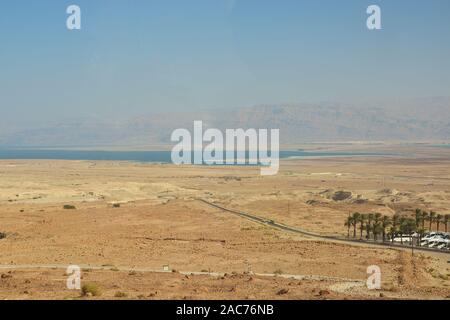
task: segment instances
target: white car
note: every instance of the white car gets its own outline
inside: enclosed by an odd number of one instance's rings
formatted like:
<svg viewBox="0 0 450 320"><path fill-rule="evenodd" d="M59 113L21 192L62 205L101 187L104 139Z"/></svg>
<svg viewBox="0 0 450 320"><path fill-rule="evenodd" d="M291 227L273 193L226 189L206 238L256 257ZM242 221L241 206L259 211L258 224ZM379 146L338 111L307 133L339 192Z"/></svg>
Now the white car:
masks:
<svg viewBox="0 0 450 320"><path fill-rule="evenodd" d="M429 248L433 248L437 246L440 241L441 240L432 240L428 242L428 246Z"/></svg>
<svg viewBox="0 0 450 320"><path fill-rule="evenodd" d="M436 248L440 249L444 249L448 247L449 247L450 241L450 240L443 240L439 242L438 243L436 247Z"/></svg>
<svg viewBox="0 0 450 320"><path fill-rule="evenodd" d="M422 238L425 239L429 239L435 236L436 234L436 232L430 232L432 233L428 233Z"/></svg>
<svg viewBox="0 0 450 320"><path fill-rule="evenodd" d="M402 242L403 240L403 243L408 242L410 241L410 237L408 236L404 236L402 237L394 237L393 241L396 242Z"/></svg>
<svg viewBox="0 0 450 320"><path fill-rule="evenodd" d="M446 239L442 236L438 234L435 235L431 237L426 239L428 241L439 241L444 240Z"/></svg>

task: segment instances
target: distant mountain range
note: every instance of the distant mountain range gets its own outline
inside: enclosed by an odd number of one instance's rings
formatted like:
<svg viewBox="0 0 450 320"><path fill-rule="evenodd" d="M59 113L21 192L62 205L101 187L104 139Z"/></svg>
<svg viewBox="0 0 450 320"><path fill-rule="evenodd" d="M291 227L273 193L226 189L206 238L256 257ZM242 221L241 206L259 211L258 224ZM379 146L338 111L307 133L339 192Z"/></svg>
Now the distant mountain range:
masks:
<svg viewBox="0 0 450 320"><path fill-rule="evenodd" d="M55 146L75 147L112 146L139 146L171 144L170 135L175 128L183 128L192 130L194 120L203 120L205 128L215 127L223 130L227 128L275 128L280 129L281 143L364 141L419 141L443 139L448 140L450 136L450 98L431 98L397 103L381 103L362 107L341 105L332 103L287 105L268 105L228 110L215 110L204 112L162 113L127 119L112 120L96 118L62 122L57 124L13 132L0 131L0 144L4 146L25 146L32 147Z"/></svg>

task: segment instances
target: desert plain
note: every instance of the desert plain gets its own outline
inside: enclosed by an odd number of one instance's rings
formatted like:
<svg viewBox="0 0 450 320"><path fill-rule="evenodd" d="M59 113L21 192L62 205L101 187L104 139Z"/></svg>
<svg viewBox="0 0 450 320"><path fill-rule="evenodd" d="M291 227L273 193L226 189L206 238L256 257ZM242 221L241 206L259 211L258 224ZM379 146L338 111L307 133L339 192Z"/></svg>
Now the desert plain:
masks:
<svg viewBox="0 0 450 320"><path fill-rule="evenodd" d="M0 299L450 299L450 254L417 251L413 256L409 248L401 249L361 243L349 243L293 233L243 218L209 205L201 200L323 235L346 236L345 218L352 212L378 212L389 216L397 212L411 213L417 208L445 213L450 212L450 149L419 145L357 146L386 155L324 158L283 159L278 175L262 177L256 167L194 166L177 166L169 164L99 161L33 160L0 160L0 232L6 235L0 242ZM70 265L81 266L81 283L97 286L99 296L82 295L80 290L68 290L66 268ZM366 284L367 268L372 265L380 266L382 283L380 290L369 290ZM352 194L344 199L333 197L341 190ZM340 150L351 147L333 146Z"/></svg>

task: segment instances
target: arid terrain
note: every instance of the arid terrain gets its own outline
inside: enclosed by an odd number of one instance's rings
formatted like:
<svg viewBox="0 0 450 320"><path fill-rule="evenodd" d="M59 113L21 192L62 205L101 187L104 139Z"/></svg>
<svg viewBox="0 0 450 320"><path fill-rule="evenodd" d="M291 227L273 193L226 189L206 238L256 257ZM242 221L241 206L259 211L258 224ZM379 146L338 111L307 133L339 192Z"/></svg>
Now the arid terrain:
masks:
<svg viewBox="0 0 450 320"><path fill-rule="evenodd" d="M430 148L413 146L391 147L387 151L396 150L396 156L299 159L282 160L279 175L268 177L259 176L259 168L186 166L124 162L80 161L0 160L0 232L7 234L0 242L0 298L5 299L372 299L450 299L450 254L417 251L413 257L411 251L364 244L354 244L303 236L256 223L207 205L199 199L320 234L345 236L348 232L343 222L350 212L378 212L392 216L396 211L408 212L418 208L445 213L450 212L450 148ZM102 293L98 297L81 296L80 290L69 290L66 286L66 267L70 265L79 265L82 270L82 284L95 284ZM366 286L367 266L378 265L382 273L382 290L369 290ZM350 192L343 199L335 196L341 191ZM65 210L65 205L75 206Z"/></svg>

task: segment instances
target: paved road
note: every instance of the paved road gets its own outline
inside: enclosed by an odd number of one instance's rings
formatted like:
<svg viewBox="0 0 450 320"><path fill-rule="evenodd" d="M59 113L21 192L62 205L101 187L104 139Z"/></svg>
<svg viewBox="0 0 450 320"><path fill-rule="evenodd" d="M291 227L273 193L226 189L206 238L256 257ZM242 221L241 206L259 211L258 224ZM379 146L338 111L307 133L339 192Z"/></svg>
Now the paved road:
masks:
<svg viewBox="0 0 450 320"><path fill-rule="evenodd" d="M269 226L276 229L303 235L312 238L335 242L342 242L354 245L363 245L387 247L411 251L410 247L403 246L394 244L369 242L336 237L330 236L326 236L289 226L267 219L256 216L248 213L226 208L203 199L196 199L207 205L215 208L244 218L254 222ZM266 274L252 273L253 275L263 277L279 277L300 280L323 280L342 281L352 283L356 285L363 285L363 281L355 279L351 279L313 275ZM140 272L163 273L171 273L171 271L165 271L160 269L125 267L105 266L79 265L81 269L120 271L131 272L131 271ZM25 265L0 265L0 270L15 270L38 269L67 269L68 265L46 264L29 264ZM182 275L208 275L214 277L220 277L225 275L225 273L217 272L178 271ZM414 251L424 251L435 254L449 256L450 252L448 252L427 248L414 247Z"/></svg>
<svg viewBox="0 0 450 320"><path fill-rule="evenodd" d="M333 236L322 235L282 224L273 220L263 218L244 212L226 208L219 205L203 199L197 199L197 200L217 209L239 216L257 223L259 223L276 229L294 233L317 239L329 241L342 242L355 245L368 245L372 246L393 248L411 251L411 247L398 244L357 240ZM442 255L450 256L450 251L445 251L436 249L420 247L414 247L414 251L419 251L432 253Z"/></svg>

